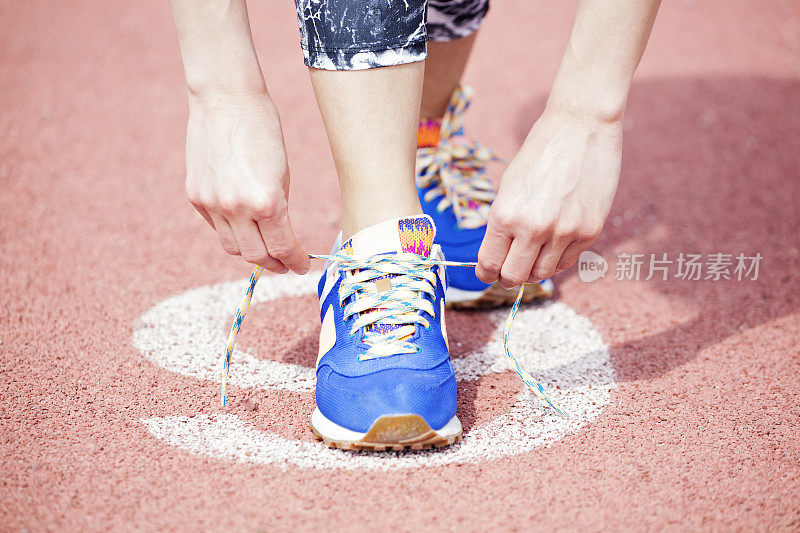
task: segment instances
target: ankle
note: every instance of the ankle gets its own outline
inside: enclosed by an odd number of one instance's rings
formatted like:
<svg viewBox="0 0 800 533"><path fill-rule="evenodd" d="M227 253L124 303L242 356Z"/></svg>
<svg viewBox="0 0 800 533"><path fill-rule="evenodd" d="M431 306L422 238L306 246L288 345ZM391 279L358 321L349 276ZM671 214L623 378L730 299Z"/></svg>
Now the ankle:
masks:
<svg viewBox="0 0 800 533"><path fill-rule="evenodd" d="M417 201L416 206L412 205L399 205L385 206L380 209L361 210L357 212L350 210L345 210L342 226L342 232L343 242L347 240L360 231L388 220L416 216L424 213Z"/></svg>

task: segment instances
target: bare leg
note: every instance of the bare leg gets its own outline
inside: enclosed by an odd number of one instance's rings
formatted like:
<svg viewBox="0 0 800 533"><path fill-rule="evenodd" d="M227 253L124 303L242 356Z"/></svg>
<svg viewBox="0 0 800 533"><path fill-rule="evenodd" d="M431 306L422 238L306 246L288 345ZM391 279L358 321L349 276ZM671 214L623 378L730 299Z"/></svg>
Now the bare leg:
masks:
<svg viewBox="0 0 800 533"><path fill-rule="evenodd" d="M466 37L446 42L428 41L428 56L426 62L420 116L427 118L433 118L442 117L455 87L459 84L471 52L477 32Z"/></svg>
<svg viewBox="0 0 800 533"><path fill-rule="evenodd" d="M416 139L424 68L423 61L403 65L356 71L332 71L309 69L312 83L325 126L339 178L343 207L343 234L345 239L362 229L388 219L413 215L422 213L414 183Z"/></svg>

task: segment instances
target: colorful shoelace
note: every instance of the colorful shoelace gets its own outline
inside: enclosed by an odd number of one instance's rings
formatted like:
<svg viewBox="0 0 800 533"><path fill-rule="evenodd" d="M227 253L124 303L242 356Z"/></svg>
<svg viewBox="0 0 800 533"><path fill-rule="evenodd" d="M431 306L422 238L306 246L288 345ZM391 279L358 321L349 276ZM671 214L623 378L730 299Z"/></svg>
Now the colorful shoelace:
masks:
<svg viewBox="0 0 800 533"><path fill-rule="evenodd" d="M309 254L309 258L315 258L339 263L339 270L377 269L401 275L420 268L428 269L433 266L475 267L478 263L470 262L454 262L427 258L413 254L383 255L362 259L347 255L325 255ZM524 285L521 287L504 326L502 338L505 353L516 373L534 395L553 409L563 418L568 418L566 414L552 401L546 393L543 386L526 371L511 352L508 343L510 330L520 305L524 291ZM256 266L251 275L246 293L236 313L228 339L223 362L223 371L221 391L221 405L226 406L226 384L236 338L251 302L253 292L262 272L262 266ZM400 305L385 292L384 296L376 297L371 303L378 305ZM360 284L367 283L363 280L359 280L354 283ZM411 306L405 312L412 311ZM420 283L418 290L423 290Z"/></svg>
<svg viewBox="0 0 800 533"><path fill-rule="evenodd" d="M504 162L494 151L481 145L476 140L471 144L457 142L463 133L462 120L464 112L468 109L473 93L472 88L459 86L455 89L442 120L438 145L418 148L416 163L418 188L425 189L436 183L436 187L426 192L424 199L427 203L438 197L442 197L436 208L441 212L451 205L460 227L469 229L481 227L487 224L491 202L496 198L492 184L486 175L487 164L493 161Z"/></svg>
<svg viewBox="0 0 800 533"><path fill-rule="evenodd" d="M364 328L363 342L370 347L358 357L360 361L404 353L408 354L419 352L419 347L405 340L415 333L415 324L430 329L430 323L420 312L433 316L435 311L431 300L435 297L436 276L424 257L411 253L401 253L393 256L377 255L362 260L349 255L347 261L342 261L339 256L325 256L326 261L337 262L340 271L349 272L340 285L339 295L345 321L352 320L349 334L354 336L359 329ZM424 298L425 293L432 298Z"/></svg>

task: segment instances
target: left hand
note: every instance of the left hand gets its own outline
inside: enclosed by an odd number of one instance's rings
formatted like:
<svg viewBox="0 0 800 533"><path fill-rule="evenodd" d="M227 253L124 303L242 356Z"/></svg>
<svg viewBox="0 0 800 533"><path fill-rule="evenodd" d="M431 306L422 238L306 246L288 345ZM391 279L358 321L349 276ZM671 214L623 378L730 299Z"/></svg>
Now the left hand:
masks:
<svg viewBox="0 0 800 533"><path fill-rule="evenodd" d="M491 210L486 234L478 255L477 277L487 283L498 282L507 289L528 282L538 282L570 267L598 236L607 217L617 188L621 166L622 116L608 120L580 110L546 109L532 129L521 149L506 170Z"/></svg>

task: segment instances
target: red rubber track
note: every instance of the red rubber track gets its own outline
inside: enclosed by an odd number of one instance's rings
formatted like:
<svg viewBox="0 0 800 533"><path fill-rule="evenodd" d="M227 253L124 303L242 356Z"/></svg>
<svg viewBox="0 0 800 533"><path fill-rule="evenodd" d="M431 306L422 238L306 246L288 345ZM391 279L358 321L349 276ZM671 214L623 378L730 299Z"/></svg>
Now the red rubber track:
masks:
<svg viewBox="0 0 800 533"><path fill-rule="evenodd" d="M239 530L424 528L499 529L800 529L800 61L800 3L667 0L633 87L628 110L621 187L606 230L593 249L610 259L620 253L761 253L764 257L758 282L616 281L611 277L586 285L571 271L559 277L560 299L593 322L610 348L618 384L600 417L550 446L513 457L394 472L319 470L244 464L196 455L156 440L139 420L155 415L219 413L217 385L170 373L144 358L131 344L138 317L166 297L197 287L247 276L247 266L227 256L183 197L185 96L175 35L165 2L0 2L0 329L0 454L0 530ZM477 88L467 127L485 143L511 156L542 108L570 27L570 2L497 1L482 31L466 81ZM326 254L339 227L339 202L334 170L301 56L291 1L251 3L255 36L270 87L282 113L293 175L291 208L296 231L308 250ZM243 332L242 345L270 347L276 359L314 364L318 323L313 298L258 305ZM311 442L307 416L314 404L312 395L232 389L229 412L270 431ZM467 383L460 390L465 426L492 418L514 389L503 379ZM449 320L451 339L475 347L485 342L485 314L453 313ZM287 323L270 323L270 310L280 310Z"/></svg>

